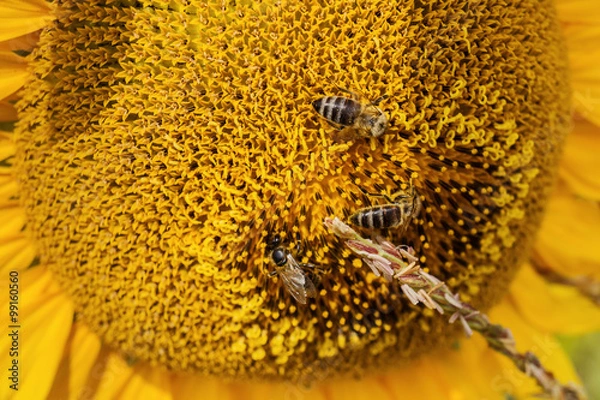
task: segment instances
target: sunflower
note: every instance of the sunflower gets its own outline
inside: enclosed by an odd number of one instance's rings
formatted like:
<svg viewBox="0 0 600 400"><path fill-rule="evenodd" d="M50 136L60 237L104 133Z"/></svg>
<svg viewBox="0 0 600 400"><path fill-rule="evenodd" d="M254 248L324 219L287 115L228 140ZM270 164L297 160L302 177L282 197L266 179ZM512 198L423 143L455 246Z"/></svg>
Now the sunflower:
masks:
<svg viewBox="0 0 600 400"><path fill-rule="evenodd" d="M2 298L3 322L8 331L0 340L0 361L9 378L0 388L1 398L137 398L344 399L421 397L436 399L523 398L537 391L534 383L478 337L465 341L445 319L408 303L397 288L378 278L325 229L324 217L347 217L358 208L380 204L381 197L412 187L423 204L407 230L382 231L389 241L412 247L422 266L496 321L510 328L523 350L532 350L562 382L578 381L577 374L554 334L578 335L600 329L600 312L593 303L594 281L600 279L598 250L600 185L597 175L600 125L599 14L592 1L480 1L257 2L243 1L4 1L0 5L0 15L8 16L0 32L1 97L0 200L4 223L0 233L1 276L11 294ZM369 100L387 96L379 105L390 118L385 136L339 142L310 106L314 99L354 91ZM317 286L315 296L302 305L276 273L271 244L276 236L290 258L316 267L304 276ZM571 66L573 117L567 63Z"/></svg>

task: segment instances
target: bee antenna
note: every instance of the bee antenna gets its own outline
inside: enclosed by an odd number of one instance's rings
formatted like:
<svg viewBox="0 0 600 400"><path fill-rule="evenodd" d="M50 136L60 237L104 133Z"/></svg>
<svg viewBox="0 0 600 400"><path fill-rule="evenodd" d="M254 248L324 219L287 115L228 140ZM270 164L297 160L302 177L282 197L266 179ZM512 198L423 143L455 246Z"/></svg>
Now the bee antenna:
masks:
<svg viewBox="0 0 600 400"><path fill-rule="evenodd" d="M383 95L378 98L371 103L372 105L376 106L382 101L390 97L386 94L384 95Z"/></svg>
<svg viewBox="0 0 600 400"><path fill-rule="evenodd" d="M297 254L302 254L307 247L306 245L306 241L299 238L298 237L296 244L296 249L295 249Z"/></svg>
<svg viewBox="0 0 600 400"><path fill-rule="evenodd" d="M267 245L267 247L272 249L278 246L281 242L281 238L279 234L276 234L272 236Z"/></svg>
<svg viewBox="0 0 600 400"><path fill-rule="evenodd" d="M378 197L383 198L390 202L390 203L394 203L393 199L385 194L371 193L365 190L362 186L358 185L356 185L363 194L367 196Z"/></svg>
<svg viewBox="0 0 600 400"><path fill-rule="evenodd" d="M335 85L338 90L342 91L351 95L355 100L360 98L360 96L356 93L346 88L341 87L337 85Z"/></svg>

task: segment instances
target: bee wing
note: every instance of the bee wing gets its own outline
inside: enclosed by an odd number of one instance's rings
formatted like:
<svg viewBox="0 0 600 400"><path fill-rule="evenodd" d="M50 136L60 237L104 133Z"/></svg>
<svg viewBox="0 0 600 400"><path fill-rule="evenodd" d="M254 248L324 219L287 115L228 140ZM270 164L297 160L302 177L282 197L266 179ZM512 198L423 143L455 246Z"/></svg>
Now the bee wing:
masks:
<svg viewBox="0 0 600 400"><path fill-rule="evenodd" d="M404 236L406 233L408 229L408 227L410 223L410 218L405 218L399 226L395 228L400 236Z"/></svg>
<svg viewBox="0 0 600 400"><path fill-rule="evenodd" d="M396 229L400 235L404 235L407 231L410 224L412 220L412 215L413 205L411 200L410 204L407 199L403 198L398 202L401 212L401 222L396 228Z"/></svg>
<svg viewBox="0 0 600 400"><path fill-rule="evenodd" d="M311 297L312 298L316 297L317 293L317 290L315 285L311 279L307 276L305 274L305 283L304 287L306 294L307 297Z"/></svg>
<svg viewBox="0 0 600 400"><path fill-rule="evenodd" d="M409 207L406 211L404 216L405 222L401 233L403 234L406 232L409 225L412 221L414 219L417 217L421 210L422 204L419 196L416 194L411 198L411 202Z"/></svg>
<svg viewBox="0 0 600 400"><path fill-rule="evenodd" d="M311 281L304 273L304 272L291 254L287 254L288 263L284 270L279 274L283 281L286 288L293 297L301 304L306 304L307 300L307 297L314 297L316 294L316 289Z"/></svg>
<svg viewBox="0 0 600 400"><path fill-rule="evenodd" d="M421 211L422 207L422 202L420 196L417 194L413 195L415 196L413 202L413 209L411 215L413 217L415 217L419 215Z"/></svg>

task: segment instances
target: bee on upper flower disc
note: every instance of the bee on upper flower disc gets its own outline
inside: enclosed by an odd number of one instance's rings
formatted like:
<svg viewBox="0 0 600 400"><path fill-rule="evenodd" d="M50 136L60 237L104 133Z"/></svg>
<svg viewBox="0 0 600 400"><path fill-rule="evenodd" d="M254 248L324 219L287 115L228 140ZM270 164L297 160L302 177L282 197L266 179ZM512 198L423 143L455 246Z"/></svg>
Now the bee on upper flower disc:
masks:
<svg viewBox="0 0 600 400"><path fill-rule="evenodd" d="M403 190L396 193L391 198L385 195L373 195L371 196L384 197L390 204L373 206L360 209L350 216L349 221L353 225L369 229L376 229L399 228L404 231L412 219L420 213L422 206L421 200L412 183L407 190Z"/></svg>
<svg viewBox="0 0 600 400"><path fill-rule="evenodd" d="M314 282L307 276L302 267L316 268L311 264L301 264L297 262L289 250L281 246L281 239L279 235L275 235L268 244L267 248L270 252L270 257L277 268L269 274L270 276L279 275L281 278L287 291L301 304L306 304L308 297L316 297L317 292Z"/></svg>
<svg viewBox="0 0 600 400"><path fill-rule="evenodd" d="M352 92L344 90L350 94L352 98L337 96L326 96L311 103L317 112L339 131L334 137L338 141L345 141L363 137L378 137L385 133L388 125L388 119L385 114L377 105L388 96L382 96L374 101L369 101L363 102L358 95Z"/></svg>

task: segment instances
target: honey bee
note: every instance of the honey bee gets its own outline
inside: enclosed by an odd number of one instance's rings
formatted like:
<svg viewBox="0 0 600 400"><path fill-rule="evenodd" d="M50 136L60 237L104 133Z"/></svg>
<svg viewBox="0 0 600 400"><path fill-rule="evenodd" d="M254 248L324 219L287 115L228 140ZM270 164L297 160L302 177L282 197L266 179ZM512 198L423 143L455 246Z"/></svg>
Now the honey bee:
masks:
<svg viewBox="0 0 600 400"><path fill-rule="evenodd" d="M334 138L339 141L345 141L363 137L379 137L386 131L388 124L388 119L384 112L377 105L389 96L385 95L374 101L362 102L358 94L342 89L340 89L350 94L352 98L337 96L327 96L314 101L312 104L315 110L340 132Z"/></svg>
<svg viewBox="0 0 600 400"><path fill-rule="evenodd" d="M421 200L414 187L411 182L410 189L404 191L400 191L391 197L385 195L371 194L371 196L384 197L390 204L373 206L360 209L350 216L349 221L353 225L369 229L376 229L399 228L403 231L406 229L412 218L416 216L420 213L422 205Z"/></svg>
<svg viewBox="0 0 600 400"><path fill-rule="evenodd" d="M275 235L270 241L267 248L270 252L270 257L277 268L269 274L270 276L279 275L281 278L287 291L301 304L306 304L309 297L316 297L317 291L314 283L304 272L303 268L314 268L313 264L302 264L297 262L289 250L281 246L281 239L279 235Z"/></svg>

